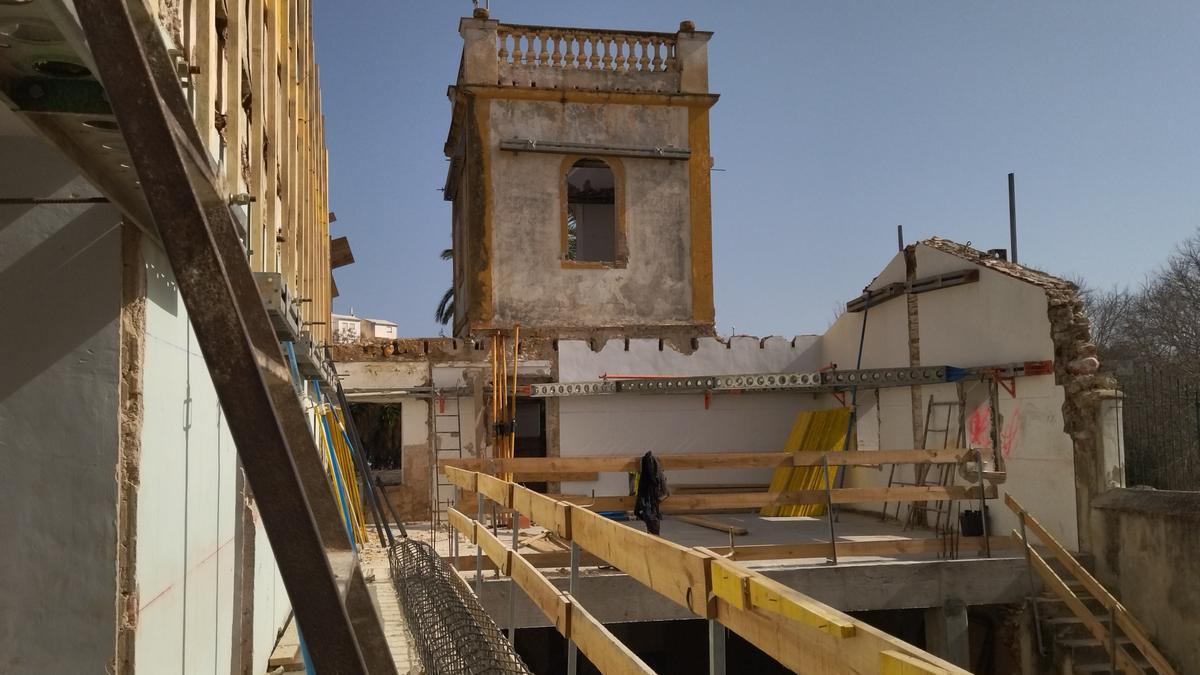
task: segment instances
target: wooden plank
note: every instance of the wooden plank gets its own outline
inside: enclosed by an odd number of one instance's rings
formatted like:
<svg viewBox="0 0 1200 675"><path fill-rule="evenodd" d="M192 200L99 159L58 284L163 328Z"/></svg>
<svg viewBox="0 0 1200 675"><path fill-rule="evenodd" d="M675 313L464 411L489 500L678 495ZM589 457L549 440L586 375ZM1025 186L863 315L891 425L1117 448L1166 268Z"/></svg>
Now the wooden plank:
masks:
<svg viewBox="0 0 1200 675"><path fill-rule="evenodd" d="M654 671L578 603L572 603L570 613L569 636L588 659L601 673L618 673L623 675L637 673L653 675Z"/></svg>
<svg viewBox="0 0 1200 675"><path fill-rule="evenodd" d="M570 538L570 531L565 505L550 497L520 486L513 486L512 508L535 523L565 538Z"/></svg>
<svg viewBox="0 0 1200 675"><path fill-rule="evenodd" d="M838 540L837 549L840 557L867 556L889 556L911 554L936 553L944 550L945 544L939 537L896 539L873 541L850 541ZM732 550L728 547L708 547L715 555L728 556L734 560L762 560L820 558L828 556L830 548L827 542L751 545L736 546ZM964 551L983 550L983 537L961 537L958 543L959 549ZM1016 544L1010 537L992 536L989 541L992 551L1015 548Z"/></svg>
<svg viewBox="0 0 1200 675"><path fill-rule="evenodd" d="M563 603L562 593L528 560L523 555L512 555L510 576L545 616L555 621L560 614L560 607Z"/></svg>
<svg viewBox="0 0 1200 675"><path fill-rule="evenodd" d="M708 571L708 558L692 550L608 519L581 508L572 507L569 514L571 537L581 548L598 556L648 587L703 617L707 617Z"/></svg>
<svg viewBox="0 0 1200 675"><path fill-rule="evenodd" d="M539 569L558 568L568 568L570 563L570 553L568 549L544 553L522 553L521 557L532 566ZM457 557L447 556L442 557L446 562L456 569L474 571L476 559L474 555L462 555ZM580 567L591 567L608 564L603 559L584 551L580 557ZM496 569L486 557L484 563L484 570L491 570Z"/></svg>
<svg viewBox="0 0 1200 675"><path fill-rule="evenodd" d="M510 567L510 551L503 542L479 522L474 520L477 544L487 558L491 560L501 573L507 575Z"/></svg>
<svg viewBox="0 0 1200 675"><path fill-rule="evenodd" d="M715 519L697 515L682 515L673 517L676 520L705 528L730 533L736 536L740 536L748 534L748 528L735 525L731 525Z"/></svg>
<svg viewBox="0 0 1200 675"><path fill-rule="evenodd" d="M880 653L880 675L941 675L949 672L944 669L912 656L895 650L886 650Z"/></svg>
<svg viewBox="0 0 1200 675"><path fill-rule="evenodd" d="M672 494L659 505L664 514L684 514L726 509L756 509L770 505L826 504L825 490L803 490L788 492ZM886 501L903 502L978 499L978 489L974 486L907 486L903 487L874 487L833 489L831 495L834 504L874 503ZM596 497L576 495L549 495L555 499L589 507L592 511L633 510L636 499L632 496L618 496ZM986 486L985 494L992 500L997 496L996 486Z"/></svg>
<svg viewBox="0 0 1200 675"><path fill-rule="evenodd" d="M478 490L490 499L506 509L512 507L512 494L513 484L495 477L485 474L480 473L475 476Z"/></svg>
<svg viewBox="0 0 1200 675"><path fill-rule="evenodd" d="M1086 590L1106 608L1112 607L1115 618L1118 626L1158 672L1167 675L1175 675L1176 672L1161 652L1154 646L1149 637L1149 631L1096 579L1071 554L1032 514L1027 511L1010 495L1006 493L1005 502L1019 517L1023 517L1028 530L1032 531L1050 550L1056 558Z"/></svg>
<svg viewBox="0 0 1200 675"><path fill-rule="evenodd" d="M441 469L449 482L459 487L463 490L472 493L477 491L476 484L477 473L462 469L448 466Z"/></svg>
<svg viewBox="0 0 1200 675"><path fill-rule="evenodd" d="M735 452L668 454L656 455L664 470L748 468L774 468L784 466L813 466L822 464L822 458L828 456L830 466L867 466L896 463L932 463L945 464L958 463L963 449L904 449L900 450L868 450L841 452ZM552 475L568 472L635 472L640 468L640 456L600 456L525 458L498 458L490 459L470 458L440 460L439 465L443 467L454 467L495 474L506 472L521 473L525 472Z"/></svg>
<svg viewBox="0 0 1200 675"><path fill-rule="evenodd" d="M447 516L449 524L466 538L470 543L476 543L475 525L476 521L454 508L450 508L447 512Z"/></svg>

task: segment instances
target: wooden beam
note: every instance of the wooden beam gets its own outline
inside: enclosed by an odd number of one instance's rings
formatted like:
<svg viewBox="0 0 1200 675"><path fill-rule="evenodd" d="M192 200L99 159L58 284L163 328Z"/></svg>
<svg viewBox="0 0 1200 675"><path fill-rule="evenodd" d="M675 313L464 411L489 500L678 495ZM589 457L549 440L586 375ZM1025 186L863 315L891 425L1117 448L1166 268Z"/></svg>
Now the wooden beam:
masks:
<svg viewBox="0 0 1200 675"><path fill-rule="evenodd" d="M707 558L692 550L652 535L620 524L585 509L572 507L569 513L571 539L582 548L596 555L640 582L702 617L708 617L707 600L709 580Z"/></svg>
<svg viewBox="0 0 1200 675"><path fill-rule="evenodd" d="M837 452L736 452L671 454L656 455L664 470L750 468L773 468L791 466L819 466L827 456L831 466L868 466L899 463L924 463L947 464L958 463L964 451L960 449L933 450L917 449L898 450L872 450ZM566 473L597 472L634 472L639 469L641 456L597 456L530 458L469 458L440 460L439 467L452 467L494 474L503 473L535 473L549 476Z"/></svg>
<svg viewBox="0 0 1200 675"><path fill-rule="evenodd" d="M886 650L880 653L880 675L940 675L948 672L948 671L899 651L891 650Z"/></svg>
<svg viewBox="0 0 1200 675"><path fill-rule="evenodd" d="M741 609L757 609L776 614L812 627L839 638L848 638L856 636L856 626L849 617L773 580L746 568L737 562L721 557L714 557L711 561L712 568L713 592L720 598Z"/></svg>
<svg viewBox="0 0 1200 675"><path fill-rule="evenodd" d="M750 545L735 546L732 550L728 547L709 547L713 554L741 561L822 558L828 555L830 548L828 542ZM938 537L895 539L875 541L837 541L838 557L869 556L892 556L943 552L946 544ZM957 542L960 550L984 550L982 537L963 537ZM992 536L989 541L992 550L1010 549L1017 546L1010 537Z"/></svg>
<svg viewBox="0 0 1200 675"><path fill-rule="evenodd" d="M966 675L966 671L926 653L748 569L701 549L689 549L610 520L581 507L560 502L553 508L541 503L549 498L514 486L511 494L515 507L537 505L551 520L565 517L560 534L652 589L698 615L717 620L796 672L825 675L879 672L886 650L907 655L912 663L929 665L923 672ZM564 635L571 636L577 622L570 617L556 624ZM456 484L466 485L472 481L470 472L451 471ZM620 658L629 650L617 649L605 657ZM490 536L476 524L473 528L478 537ZM605 671L628 672L620 667L605 665ZM714 589L713 569L719 573Z"/></svg>
<svg viewBox="0 0 1200 675"><path fill-rule="evenodd" d="M508 548L479 522L471 519L454 509L449 509L450 523L464 535L469 532L479 540L479 546L493 563L529 596L531 600L547 618L551 619L561 634L575 642L591 663L605 673L651 673L655 672L589 613L573 598L561 592L532 565Z"/></svg>
<svg viewBox="0 0 1200 675"><path fill-rule="evenodd" d="M589 661L602 673L612 673L629 674L639 673L653 675L654 671L578 603L572 600L570 606L569 637L574 640L579 649L587 656Z"/></svg>
<svg viewBox="0 0 1200 675"><path fill-rule="evenodd" d="M924 652L865 623L855 621L847 615L841 615L855 625L856 634L853 638L843 639L795 621L782 620L779 615L756 609L739 609L720 597L716 599L716 620L794 672L815 675L858 675L881 672L883 652L896 652L908 655L914 664L920 664L925 670L909 671L926 675L940 675L944 673L967 675L966 671Z"/></svg>
<svg viewBox="0 0 1200 675"><path fill-rule="evenodd" d="M826 541L813 543L740 545L732 549L726 546L706 548L717 557L724 557L737 561L775 560L823 558L829 554L829 545ZM872 541L838 541L839 557L872 556L884 557L942 552L946 546L938 537ZM521 557L536 568L566 568L570 563L569 551L523 553ZM457 569L464 570L474 570L476 559L474 555L464 555L456 557L444 556L444 560ZM1019 545L1009 536L992 536L989 543L992 551L1016 549ZM982 537L962 537L957 543L961 551L983 551ZM607 564L603 559L584 551L580 559L580 566L589 567ZM495 569L486 558L485 569Z"/></svg>
<svg viewBox="0 0 1200 675"><path fill-rule="evenodd" d="M783 505L826 504L826 493L823 489L785 492L672 494L663 500L659 506L664 514L688 514L730 509L756 509L770 505ZM858 503L935 501L978 499L978 489L974 486L905 486L901 487L844 488L831 490L833 504L854 504ZM595 497L576 495L551 495L555 499L588 506L592 511L606 511L633 510L636 500L634 496L617 496ZM997 494L996 486L987 486L985 490L988 499L995 499Z"/></svg>
<svg viewBox="0 0 1200 675"><path fill-rule="evenodd" d="M748 534L748 528L735 525L731 525L715 519L697 515L679 515L673 519L683 522L705 528L730 533L736 536L742 536Z"/></svg>

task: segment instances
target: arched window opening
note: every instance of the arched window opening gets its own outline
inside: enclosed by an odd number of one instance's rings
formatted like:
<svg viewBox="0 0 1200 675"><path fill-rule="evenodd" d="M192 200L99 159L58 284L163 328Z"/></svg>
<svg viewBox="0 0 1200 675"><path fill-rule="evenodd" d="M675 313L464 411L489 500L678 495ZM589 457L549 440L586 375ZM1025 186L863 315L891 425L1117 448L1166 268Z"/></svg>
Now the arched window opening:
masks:
<svg viewBox="0 0 1200 675"><path fill-rule="evenodd" d="M604 162L596 159L581 159L573 164L567 173L566 260L582 262L615 262L617 233L616 218L615 179L613 170Z"/></svg>

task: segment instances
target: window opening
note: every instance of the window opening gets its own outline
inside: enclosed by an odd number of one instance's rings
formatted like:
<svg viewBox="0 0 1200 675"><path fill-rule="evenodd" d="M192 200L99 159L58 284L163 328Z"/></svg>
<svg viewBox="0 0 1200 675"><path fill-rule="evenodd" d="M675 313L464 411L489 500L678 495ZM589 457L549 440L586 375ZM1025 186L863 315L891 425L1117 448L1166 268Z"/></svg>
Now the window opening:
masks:
<svg viewBox="0 0 1200 675"><path fill-rule="evenodd" d="M567 174L566 260L588 262L616 262L616 240L615 179L614 172L605 162L595 159L581 159L573 164Z"/></svg>

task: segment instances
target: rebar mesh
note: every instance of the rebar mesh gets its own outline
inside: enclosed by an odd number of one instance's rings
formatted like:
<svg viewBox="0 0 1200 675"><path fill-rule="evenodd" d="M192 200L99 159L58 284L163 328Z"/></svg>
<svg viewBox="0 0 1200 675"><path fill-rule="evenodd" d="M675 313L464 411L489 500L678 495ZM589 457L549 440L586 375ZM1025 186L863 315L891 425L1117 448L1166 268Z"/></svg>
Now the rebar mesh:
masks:
<svg viewBox="0 0 1200 675"><path fill-rule="evenodd" d="M513 650L512 646L462 578L428 544L408 539L399 539L390 550L391 574L414 638L426 675L449 675L495 673L526 673L530 672Z"/></svg>

